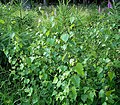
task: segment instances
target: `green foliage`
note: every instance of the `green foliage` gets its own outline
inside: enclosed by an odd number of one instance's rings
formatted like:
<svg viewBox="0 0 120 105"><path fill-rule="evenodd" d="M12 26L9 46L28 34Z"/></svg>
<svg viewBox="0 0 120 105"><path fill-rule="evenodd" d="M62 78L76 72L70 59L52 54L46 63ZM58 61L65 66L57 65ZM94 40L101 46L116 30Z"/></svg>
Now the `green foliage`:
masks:
<svg viewBox="0 0 120 105"><path fill-rule="evenodd" d="M20 104L25 105L61 105L59 104L66 105L112 105L117 104L114 102L119 102L119 82L120 71L119 73L120 65L120 36L119 38L120 31L119 26L120 20L120 16L117 7L115 10L111 10L111 16L106 13L98 14L97 11L90 10L85 8L81 9L77 8L74 6L62 5L62 4L55 8L50 6L51 12L49 13L42 8L35 11L22 11L22 15L11 6L4 6L0 7L0 50L3 51L7 58L9 63L11 64L11 68L6 69L0 65L0 69L2 73L0 73L0 102L4 105ZM2 78L4 73L4 79Z"/></svg>

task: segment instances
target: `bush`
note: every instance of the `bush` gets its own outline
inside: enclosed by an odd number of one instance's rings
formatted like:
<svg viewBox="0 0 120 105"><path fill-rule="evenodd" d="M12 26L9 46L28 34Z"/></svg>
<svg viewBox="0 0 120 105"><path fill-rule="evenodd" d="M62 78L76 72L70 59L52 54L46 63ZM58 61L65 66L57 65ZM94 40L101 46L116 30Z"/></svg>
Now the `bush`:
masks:
<svg viewBox="0 0 120 105"><path fill-rule="evenodd" d="M31 105L29 104L42 105L52 105L50 104L57 105L108 105L112 105L119 101L119 76L120 60L119 56L120 52L120 39L119 32L120 34L119 24L120 20L119 16L119 12L110 11L114 14L108 15L107 13L99 14L94 10L94 15L92 11L85 8L79 9L65 5L61 5L56 8L52 8L52 12L48 14L45 10L40 10L42 15L30 15L35 12L28 12L24 17L14 16L7 11L12 11L11 9L4 7L0 7L0 10L2 14L6 13L5 18L1 14L0 27L0 34L1 32L0 41L0 45L2 50L7 57L9 62L11 65L11 69L9 69L9 73L5 72L8 74L8 78L6 76L6 80L2 80L2 74L0 79L3 84L0 85L1 92L0 93L1 100L0 101L3 104L23 104ZM5 81L8 80L5 85ZM35 21L38 20L38 22Z"/></svg>

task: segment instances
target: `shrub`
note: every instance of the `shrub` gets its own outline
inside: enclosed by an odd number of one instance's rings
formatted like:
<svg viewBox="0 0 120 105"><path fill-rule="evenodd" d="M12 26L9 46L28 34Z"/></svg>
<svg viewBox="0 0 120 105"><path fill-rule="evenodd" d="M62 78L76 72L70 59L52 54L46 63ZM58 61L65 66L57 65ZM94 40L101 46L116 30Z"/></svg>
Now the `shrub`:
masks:
<svg viewBox="0 0 120 105"><path fill-rule="evenodd" d="M92 11L85 9L78 9L75 7L70 7L66 5L61 5L56 8L54 8L52 12L48 14L47 12L40 16L40 15L35 18L28 13L21 21L21 17L17 18L13 16L11 16L4 18L1 16L0 26L1 40L2 42L7 36L9 41L4 41L4 44L0 42L2 49L6 55L11 65L11 69L9 69L9 83L1 85L0 89L5 90L0 92L0 96L1 98L0 102L4 104L24 104L31 105L29 104L42 105L52 105L50 104L57 105L61 104L64 105L111 105L116 104L115 102L119 101L119 88L119 64L120 57L119 59L120 50L119 52L120 43L120 39L119 35L120 31L119 26L119 14L111 12L115 15L108 15L107 13L101 14L97 14L95 10L95 15L92 15ZM42 19L36 25L36 19ZM8 9L0 7L1 10ZM53 12L57 9L56 13ZM19 28L22 21L23 23ZM5 28L6 26L11 28ZM12 23L15 22L14 26ZM1 81L4 82L4 80ZM7 86L7 88L4 87Z"/></svg>

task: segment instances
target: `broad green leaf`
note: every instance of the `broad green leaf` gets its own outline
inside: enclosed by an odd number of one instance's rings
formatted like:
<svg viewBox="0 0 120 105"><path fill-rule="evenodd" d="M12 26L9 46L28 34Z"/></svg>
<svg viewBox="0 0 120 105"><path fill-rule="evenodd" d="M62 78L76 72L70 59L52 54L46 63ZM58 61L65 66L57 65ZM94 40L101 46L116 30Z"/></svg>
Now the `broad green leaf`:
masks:
<svg viewBox="0 0 120 105"><path fill-rule="evenodd" d="M51 16L50 18L50 22L53 22L54 18L54 16Z"/></svg>
<svg viewBox="0 0 120 105"><path fill-rule="evenodd" d="M115 64L113 66L117 68L120 68L120 61L119 60L115 60L113 63Z"/></svg>
<svg viewBox="0 0 120 105"><path fill-rule="evenodd" d="M111 60L108 58L106 58L105 61L107 63L109 63Z"/></svg>
<svg viewBox="0 0 120 105"><path fill-rule="evenodd" d="M104 90L102 88L99 93L99 98L104 97Z"/></svg>
<svg viewBox="0 0 120 105"><path fill-rule="evenodd" d="M84 91L84 95L89 89L89 87L83 87Z"/></svg>
<svg viewBox="0 0 120 105"><path fill-rule="evenodd" d="M80 77L76 75L72 76L71 80L74 85L76 88L80 86Z"/></svg>
<svg viewBox="0 0 120 105"><path fill-rule="evenodd" d="M44 26L42 29L43 34L45 34L47 30Z"/></svg>
<svg viewBox="0 0 120 105"><path fill-rule="evenodd" d="M62 34L61 39L66 43L68 41L69 37L69 35L67 34Z"/></svg>
<svg viewBox="0 0 120 105"><path fill-rule="evenodd" d="M49 38L48 37L47 42L49 45L54 45L55 39L51 38Z"/></svg>
<svg viewBox="0 0 120 105"><path fill-rule="evenodd" d="M106 92L106 96L108 97L112 94L111 93L115 91L115 89L111 90L110 90Z"/></svg>
<svg viewBox="0 0 120 105"><path fill-rule="evenodd" d="M25 65L21 63L20 65L20 69L23 70L24 66Z"/></svg>
<svg viewBox="0 0 120 105"><path fill-rule="evenodd" d="M71 98L74 100L76 100L77 94L75 86L74 85L71 89L72 95L71 93Z"/></svg>
<svg viewBox="0 0 120 105"><path fill-rule="evenodd" d="M103 68L99 67L96 69L98 73L99 75L103 70Z"/></svg>
<svg viewBox="0 0 120 105"><path fill-rule="evenodd" d="M64 90L63 92L65 96L66 95L69 93L69 86L67 85Z"/></svg>
<svg viewBox="0 0 120 105"><path fill-rule="evenodd" d="M87 100L88 96L89 95L83 94L81 96L81 100L84 102Z"/></svg>
<svg viewBox="0 0 120 105"><path fill-rule="evenodd" d="M120 39L120 35L118 34L117 34L114 36L116 40ZM119 28L119 30L120 30L120 29Z"/></svg>
<svg viewBox="0 0 120 105"><path fill-rule="evenodd" d="M55 85L58 81L58 79L55 75L53 82Z"/></svg>
<svg viewBox="0 0 120 105"><path fill-rule="evenodd" d="M24 89L25 92L28 93L29 92L29 88Z"/></svg>
<svg viewBox="0 0 120 105"><path fill-rule="evenodd" d="M67 46L67 44L64 44L64 45L60 47L64 50L66 50Z"/></svg>
<svg viewBox="0 0 120 105"><path fill-rule="evenodd" d="M62 65L58 67L59 71L59 72L64 71L68 70L67 69L67 66Z"/></svg>
<svg viewBox="0 0 120 105"><path fill-rule="evenodd" d="M29 88L24 89L25 92L29 94L26 96L31 96L33 92L33 88L31 87Z"/></svg>
<svg viewBox="0 0 120 105"><path fill-rule="evenodd" d="M13 33L10 34L11 39L13 39L15 35L14 31Z"/></svg>
<svg viewBox="0 0 120 105"><path fill-rule="evenodd" d="M105 102L101 105L107 105L107 103Z"/></svg>
<svg viewBox="0 0 120 105"><path fill-rule="evenodd" d="M48 36L50 35L50 31L48 30L46 33L47 37Z"/></svg>
<svg viewBox="0 0 120 105"><path fill-rule="evenodd" d="M33 92L33 88L31 86L29 89L29 94L26 96L31 96Z"/></svg>
<svg viewBox="0 0 120 105"><path fill-rule="evenodd" d="M32 103L35 104L38 102L38 96L33 96L33 98Z"/></svg>
<svg viewBox="0 0 120 105"><path fill-rule="evenodd" d="M31 57L33 56L30 57L32 63L34 61L35 57Z"/></svg>
<svg viewBox="0 0 120 105"><path fill-rule="evenodd" d="M57 92L55 89L52 94L52 96L54 96L58 93Z"/></svg>
<svg viewBox="0 0 120 105"><path fill-rule="evenodd" d="M93 102L94 97L95 93L92 91L90 91L89 95L89 99Z"/></svg>
<svg viewBox="0 0 120 105"><path fill-rule="evenodd" d="M52 22L52 27L54 27L55 26L55 22Z"/></svg>
<svg viewBox="0 0 120 105"><path fill-rule="evenodd" d="M0 19L0 23L3 24L5 23L5 21Z"/></svg>
<svg viewBox="0 0 120 105"><path fill-rule="evenodd" d="M86 75L84 73L84 69L82 64L81 63L77 63L77 65L75 67L76 72L80 75L82 76Z"/></svg>
<svg viewBox="0 0 120 105"><path fill-rule="evenodd" d="M43 74L43 78L45 81L48 77L48 74L46 73Z"/></svg>
<svg viewBox="0 0 120 105"><path fill-rule="evenodd" d="M114 77L115 77L115 73L112 71L110 72L108 72L108 76L110 79L111 82Z"/></svg>
<svg viewBox="0 0 120 105"><path fill-rule="evenodd" d="M73 66L75 62L75 60L74 59L70 59L69 63L70 63L71 66Z"/></svg>
<svg viewBox="0 0 120 105"><path fill-rule="evenodd" d="M24 82L26 84L27 84L31 81L29 79L25 79Z"/></svg>
<svg viewBox="0 0 120 105"><path fill-rule="evenodd" d="M58 81L57 85L58 89L62 84L61 81Z"/></svg>
<svg viewBox="0 0 120 105"><path fill-rule="evenodd" d="M76 24L72 24L70 27L71 30L75 25Z"/></svg>
<svg viewBox="0 0 120 105"><path fill-rule="evenodd" d="M74 23L75 17L70 17L70 22L72 25L73 21Z"/></svg>
<svg viewBox="0 0 120 105"><path fill-rule="evenodd" d="M31 59L30 58L26 58L26 62L28 66L29 65L30 67L31 63Z"/></svg>

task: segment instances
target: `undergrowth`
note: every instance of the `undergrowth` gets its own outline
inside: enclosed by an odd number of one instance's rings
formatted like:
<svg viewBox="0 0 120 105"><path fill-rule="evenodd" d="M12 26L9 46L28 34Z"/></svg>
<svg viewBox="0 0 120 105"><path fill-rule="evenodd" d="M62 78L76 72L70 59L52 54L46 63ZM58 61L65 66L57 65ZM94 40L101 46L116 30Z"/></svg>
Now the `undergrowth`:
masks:
<svg viewBox="0 0 120 105"><path fill-rule="evenodd" d="M80 7L75 6L61 5L56 7L52 6L48 7L37 7L29 11L21 9L20 7L2 5L0 8L0 105L15 105L19 104L24 105L85 105L119 105L120 99L119 93L120 85L120 71L119 73L120 65L120 13L119 8L115 6L114 8L106 11L99 14L95 8L79 6Z"/></svg>

